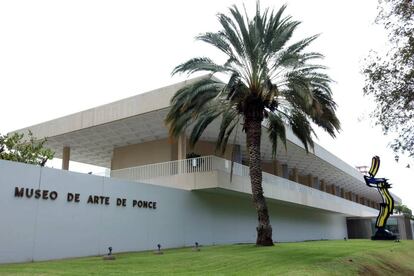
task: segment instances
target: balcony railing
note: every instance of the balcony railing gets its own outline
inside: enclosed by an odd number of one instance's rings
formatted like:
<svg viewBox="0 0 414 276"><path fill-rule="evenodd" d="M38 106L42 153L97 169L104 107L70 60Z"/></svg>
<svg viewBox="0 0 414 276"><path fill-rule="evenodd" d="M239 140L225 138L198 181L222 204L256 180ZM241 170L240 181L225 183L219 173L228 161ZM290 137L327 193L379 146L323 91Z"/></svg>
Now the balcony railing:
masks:
<svg viewBox="0 0 414 276"><path fill-rule="evenodd" d="M215 171L216 170L231 173L231 161L214 156L204 156L195 158L171 161L160 163L152 164L116 170L111 171L111 177L114 177L136 181L176 175L181 174ZM233 175L248 176L249 174L249 168L241 164L233 162Z"/></svg>
<svg viewBox="0 0 414 276"><path fill-rule="evenodd" d="M234 176L249 177L249 167L235 162L221 158L214 156L204 156L202 157L171 161L116 170L111 171L111 177L119 178L134 181L156 180L158 178L163 178L183 174L199 173L216 171L220 171L228 174L232 173ZM280 191L290 191L294 194L314 197L331 202L336 202L339 200L343 203L343 199L351 205L351 201L315 188L306 186L301 184L269 173L263 172L263 184L268 184Z"/></svg>

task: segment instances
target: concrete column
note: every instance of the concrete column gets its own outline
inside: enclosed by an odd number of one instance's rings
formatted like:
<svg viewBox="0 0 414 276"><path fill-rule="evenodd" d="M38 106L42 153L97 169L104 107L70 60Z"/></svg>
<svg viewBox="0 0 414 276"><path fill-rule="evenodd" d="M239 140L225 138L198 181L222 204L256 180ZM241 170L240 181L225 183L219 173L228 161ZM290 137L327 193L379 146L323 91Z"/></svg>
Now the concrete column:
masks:
<svg viewBox="0 0 414 276"><path fill-rule="evenodd" d="M365 201L365 197L361 197L360 199L360 203L364 205L366 205Z"/></svg>
<svg viewBox="0 0 414 276"><path fill-rule="evenodd" d="M184 133L180 135L178 139L178 160L186 159L186 153L187 139L185 133Z"/></svg>
<svg viewBox="0 0 414 276"><path fill-rule="evenodd" d="M62 157L62 170L69 170L70 153L70 147L66 146L63 148Z"/></svg>
<svg viewBox="0 0 414 276"><path fill-rule="evenodd" d="M326 192L326 184L324 180L321 180L320 183L320 190Z"/></svg>
<svg viewBox="0 0 414 276"><path fill-rule="evenodd" d="M282 177L288 179L289 179L289 171L288 166L287 164L283 164L282 167Z"/></svg>
<svg viewBox="0 0 414 276"><path fill-rule="evenodd" d="M233 161L237 163L242 164L242 157L241 146L237 144L233 145Z"/></svg>
<svg viewBox="0 0 414 276"><path fill-rule="evenodd" d="M314 177L313 180L313 187L317 189L319 189L319 178L318 177Z"/></svg>
<svg viewBox="0 0 414 276"><path fill-rule="evenodd" d="M334 194L339 197L340 197L340 187L335 185L334 188Z"/></svg>
<svg viewBox="0 0 414 276"><path fill-rule="evenodd" d="M308 174L307 177L307 186L312 187L313 185L313 178L312 174Z"/></svg>
<svg viewBox="0 0 414 276"><path fill-rule="evenodd" d="M299 177L297 168L293 168L292 171L292 178L291 180L296 182L299 183Z"/></svg>
<svg viewBox="0 0 414 276"><path fill-rule="evenodd" d="M280 165L278 160L273 160L272 164L273 168L273 171L274 175L279 176L281 175L280 169L279 167Z"/></svg>
<svg viewBox="0 0 414 276"><path fill-rule="evenodd" d="M348 200L352 200L352 192L348 191L350 192L346 192L345 194L345 198Z"/></svg>
<svg viewBox="0 0 414 276"><path fill-rule="evenodd" d="M333 195L335 195L335 185L331 184L332 185L327 185L328 190L328 194L329 193Z"/></svg>

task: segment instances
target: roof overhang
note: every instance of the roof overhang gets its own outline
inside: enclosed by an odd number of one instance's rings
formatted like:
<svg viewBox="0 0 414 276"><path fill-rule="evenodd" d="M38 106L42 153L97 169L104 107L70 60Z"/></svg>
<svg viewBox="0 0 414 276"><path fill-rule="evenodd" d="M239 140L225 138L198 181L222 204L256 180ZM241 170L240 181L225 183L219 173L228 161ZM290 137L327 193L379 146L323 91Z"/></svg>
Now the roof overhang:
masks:
<svg viewBox="0 0 414 276"><path fill-rule="evenodd" d="M47 146L56 152L55 157L61 158L63 146L71 147L71 160L109 168L114 148L160 139L168 138L168 131L164 123L164 119L168 111L171 98L177 90L206 76L202 76L125 99L25 128L14 131L26 133L29 129L38 138L47 137ZM278 148L277 159L291 167L296 167L301 175L312 174L330 183L372 199L380 199L377 191L366 186L360 172L323 148L315 143L313 152L307 154L302 144L289 128L287 131L287 145L286 149L282 146ZM271 160L272 146L265 133L262 137L262 160ZM202 140L215 141L218 133L218 121L208 127L201 138ZM244 134L240 129L236 138L231 139L242 146L242 151L246 154L246 143Z"/></svg>

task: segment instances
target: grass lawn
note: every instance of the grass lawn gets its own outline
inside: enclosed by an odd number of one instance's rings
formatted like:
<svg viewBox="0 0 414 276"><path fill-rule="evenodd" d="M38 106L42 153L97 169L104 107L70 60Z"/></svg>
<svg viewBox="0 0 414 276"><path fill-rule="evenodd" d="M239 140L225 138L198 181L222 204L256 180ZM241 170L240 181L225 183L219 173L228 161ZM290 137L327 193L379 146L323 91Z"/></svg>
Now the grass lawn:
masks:
<svg viewBox="0 0 414 276"><path fill-rule="evenodd" d="M403 241L399 243L387 241L353 240L346 241L318 241L294 243L283 243L277 244L273 247L257 247L251 244L202 247L200 252L194 252L189 248L165 250L163 255L155 255L151 252L129 253L115 254L117 258L115 261L103 261L101 257L91 257L53 261L20 264L0 265L0 275L134 275L138 274L143 275L175 274L180 275L322 275L414 275L414 241Z"/></svg>

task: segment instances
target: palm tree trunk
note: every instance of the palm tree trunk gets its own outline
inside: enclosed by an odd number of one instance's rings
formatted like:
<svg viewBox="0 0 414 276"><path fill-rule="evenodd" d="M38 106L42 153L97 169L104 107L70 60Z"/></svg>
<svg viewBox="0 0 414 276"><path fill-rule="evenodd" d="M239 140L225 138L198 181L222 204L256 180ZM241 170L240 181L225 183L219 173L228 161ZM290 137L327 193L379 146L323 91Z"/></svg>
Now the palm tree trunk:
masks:
<svg viewBox="0 0 414 276"><path fill-rule="evenodd" d="M252 193L252 198L257 211L258 218L257 237L256 245L265 246L269 246L273 245L272 236L272 229L270 222L267 205L263 194L262 181L261 154L260 155L261 132L261 122L262 120L260 116L245 116L245 127L247 142L247 147L249 154L249 165Z"/></svg>

